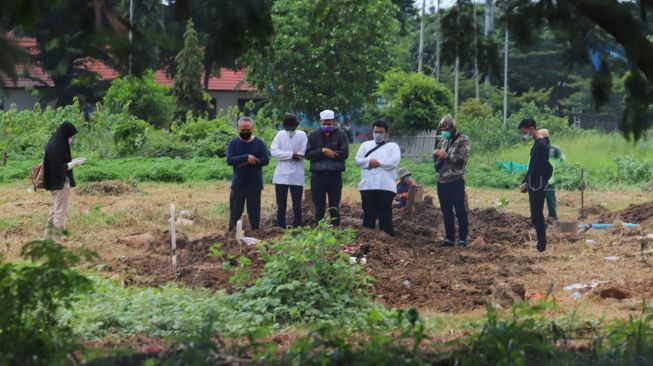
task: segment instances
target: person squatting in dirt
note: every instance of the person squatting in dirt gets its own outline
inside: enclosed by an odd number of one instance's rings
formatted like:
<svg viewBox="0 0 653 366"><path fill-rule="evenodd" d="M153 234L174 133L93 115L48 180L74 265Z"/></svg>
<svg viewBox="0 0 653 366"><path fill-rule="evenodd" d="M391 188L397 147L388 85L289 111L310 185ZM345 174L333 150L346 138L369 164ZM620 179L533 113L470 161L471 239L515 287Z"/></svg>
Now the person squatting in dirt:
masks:
<svg viewBox="0 0 653 366"><path fill-rule="evenodd" d="M325 110L320 113L320 129L311 132L308 137L305 158L310 161L311 181L310 179L312 197L315 209L315 219L317 223L324 218L327 206L326 201L328 196L328 205L330 216L330 222L335 226L340 226L340 214L339 210L343 183L342 178L342 173L345 169L345 162L349 154L349 141L346 133L336 127L335 114L332 110Z"/></svg>
<svg viewBox="0 0 653 366"><path fill-rule="evenodd" d="M537 250L544 253L547 244L546 231L546 222L544 216L544 205L546 198L546 190L548 182L553 172L553 168L549 162L549 146L546 140L542 136L537 129L535 120L530 117L521 121L518 128L524 139L535 141L530 151L530 158L527 172L520 186L521 193L528 193L530 209L531 220L535 228L537 236Z"/></svg>
<svg viewBox="0 0 653 366"><path fill-rule="evenodd" d="M264 142L252 134L254 122L250 117L241 117L238 121L239 136L235 138L228 144L227 155L228 165L232 166L233 174L231 185L229 231L233 231L242 215L246 204L251 228L255 230L259 228L260 222L261 200L261 192L263 188L262 167L269 164L269 155Z"/></svg>
<svg viewBox="0 0 653 366"><path fill-rule="evenodd" d="M394 201L393 208L402 208L406 206L408 197L409 190L413 187L416 187L417 185L416 181L411 177L412 173L409 169L403 167L398 169L397 174L397 178L395 182L397 192L395 196Z"/></svg>
<svg viewBox="0 0 653 366"><path fill-rule="evenodd" d="M367 141L361 144L355 157L355 163L361 170L361 180L359 184L359 189L361 196L363 212L363 226L375 230L377 218L379 222L379 229L394 237L394 232L392 220L392 207L397 188L395 183L396 171L401 159L400 147L395 143L387 141L389 126L388 122L384 120L375 120L372 125L373 140Z"/></svg>
<svg viewBox="0 0 653 366"><path fill-rule="evenodd" d="M305 183L304 170L304 155L306 150L307 140L307 136L305 132L297 130L299 122L295 115L289 114L283 117L282 123L284 130L277 133L272 142L271 147L271 154L278 162L273 177L272 182L275 186L277 209L277 227L286 228L286 211L288 191L290 190L292 202L293 214L293 227L297 227L302 226L302 196Z"/></svg>
<svg viewBox="0 0 653 366"><path fill-rule="evenodd" d="M468 215L465 205L465 183L464 178L471 147L470 139L458 130L453 116L445 115L440 121L438 129L442 136L433 154L437 179L437 193L444 219L445 235L442 245L447 247L452 246L456 243L455 232L455 217L458 221L458 239L457 244L461 246L467 246L467 240L469 231L468 224Z"/></svg>
<svg viewBox="0 0 653 366"><path fill-rule="evenodd" d="M71 189L75 187L75 181L73 173L73 169L82 165L86 160L82 158L76 159L71 159L71 154L70 147L73 142L73 138L78 132L76 128L72 123L65 121L60 125L47 144L45 148L45 152L43 164L44 174L44 188L52 193L52 203L49 209L48 218L43 238L45 240L52 240L58 244L62 244L66 222L68 217L70 204Z"/></svg>

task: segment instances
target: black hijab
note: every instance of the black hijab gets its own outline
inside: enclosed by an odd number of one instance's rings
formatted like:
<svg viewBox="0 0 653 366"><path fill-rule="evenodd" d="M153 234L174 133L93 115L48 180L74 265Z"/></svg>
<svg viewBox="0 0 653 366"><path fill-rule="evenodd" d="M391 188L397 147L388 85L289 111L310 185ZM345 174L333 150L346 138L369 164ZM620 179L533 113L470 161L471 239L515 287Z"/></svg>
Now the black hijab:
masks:
<svg viewBox="0 0 653 366"><path fill-rule="evenodd" d="M72 161L70 149L70 145L67 140L76 134L77 130L72 123L65 121L59 127L53 135L46 146L45 150L44 165L44 181L46 189L51 190L59 190L63 188L68 177L71 188L75 186L72 170L68 170L67 164Z"/></svg>

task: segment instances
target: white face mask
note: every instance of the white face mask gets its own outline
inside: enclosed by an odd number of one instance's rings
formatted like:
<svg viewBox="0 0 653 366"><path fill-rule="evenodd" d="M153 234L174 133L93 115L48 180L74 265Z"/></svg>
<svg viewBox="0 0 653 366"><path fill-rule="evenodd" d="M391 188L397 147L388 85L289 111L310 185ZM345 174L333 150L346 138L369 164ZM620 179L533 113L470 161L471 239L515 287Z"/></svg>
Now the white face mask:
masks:
<svg viewBox="0 0 653 366"><path fill-rule="evenodd" d="M386 134L384 133L373 133L373 138L374 140L377 144L383 142L385 139Z"/></svg>
<svg viewBox="0 0 653 366"><path fill-rule="evenodd" d="M528 133L522 135L524 140L528 141L532 139L532 135Z"/></svg>

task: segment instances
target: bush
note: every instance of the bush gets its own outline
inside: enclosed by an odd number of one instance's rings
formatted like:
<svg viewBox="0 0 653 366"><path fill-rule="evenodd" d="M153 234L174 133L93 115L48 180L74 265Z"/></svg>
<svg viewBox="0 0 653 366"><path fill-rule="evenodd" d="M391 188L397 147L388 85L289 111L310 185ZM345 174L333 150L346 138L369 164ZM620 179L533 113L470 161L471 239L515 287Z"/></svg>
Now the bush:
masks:
<svg viewBox="0 0 653 366"><path fill-rule="evenodd" d="M150 126L144 121L137 119L130 118L120 122L113 127L113 141L119 155L129 155L136 152L145 145L147 138L147 133L150 128Z"/></svg>
<svg viewBox="0 0 653 366"><path fill-rule="evenodd" d="M89 166L75 170L75 174L76 180L80 182L99 182L103 181L119 179L118 175L114 172L101 169L101 168Z"/></svg>
<svg viewBox="0 0 653 366"><path fill-rule="evenodd" d="M111 113L116 114L126 112L135 117L145 121L157 128L165 128L169 126L173 118L174 110L174 99L170 94L170 90L166 87L160 85L154 81L154 73L150 71L141 78L130 76L114 79L104 98L104 102L106 107Z"/></svg>
<svg viewBox="0 0 653 366"><path fill-rule="evenodd" d="M408 73L400 71L394 71L385 75L385 79L380 84L377 92L378 96L384 98L387 104L386 113L395 130L418 131L432 130L436 128L440 118L453 109L453 97L450 91L442 84L437 83L434 78L418 73Z"/></svg>
<svg viewBox="0 0 653 366"><path fill-rule="evenodd" d="M225 157L228 143L238 134L233 123L229 122L227 118L221 116L212 120L203 119L205 118L189 119L175 134L183 141L192 144L192 152L194 156L207 157Z"/></svg>
<svg viewBox="0 0 653 366"><path fill-rule="evenodd" d="M282 239L271 243L269 248L261 247L262 256L265 264L261 278L254 285L234 294L233 300L240 309L269 317L271 322L310 322L322 319L337 319L358 313L363 308L369 308L365 290L371 279L359 266L352 266L346 261L347 256L341 249L341 245L354 243L355 234L353 230L342 230L330 227L324 223L315 228L305 228L288 231ZM247 262L243 262L241 267L246 267Z"/></svg>
<svg viewBox="0 0 653 366"><path fill-rule="evenodd" d="M461 104L458 111L457 118L462 120L479 119L486 119L491 117L493 113L491 108L485 105L478 100L474 99L468 99Z"/></svg>
<svg viewBox="0 0 653 366"><path fill-rule="evenodd" d="M0 313L0 365L23 365L54 364L55 359L64 360L70 350L72 336L69 329L58 325L57 310L69 308L77 294L91 291L92 286L90 281L72 268L83 258L90 260L95 256L88 251L71 251L50 241L35 241L25 245L21 252L21 256L39 264L0 263L0 299L3 309Z"/></svg>

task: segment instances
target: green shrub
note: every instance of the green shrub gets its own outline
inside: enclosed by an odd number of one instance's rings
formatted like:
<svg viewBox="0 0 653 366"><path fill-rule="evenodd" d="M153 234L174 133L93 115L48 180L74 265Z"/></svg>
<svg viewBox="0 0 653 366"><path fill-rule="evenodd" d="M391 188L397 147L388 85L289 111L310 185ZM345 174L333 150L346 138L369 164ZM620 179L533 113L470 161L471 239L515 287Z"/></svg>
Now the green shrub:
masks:
<svg viewBox="0 0 653 366"><path fill-rule="evenodd" d="M244 311L255 313L269 318L271 322L311 322L322 319L336 319L357 313L370 305L366 296L366 287L372 279L358 266L352 266L346 261L347 255L341 250L341 245L354 243L355 234L353 230L342 230L331 227L324 223L315 228L305 228L288 231L281 240L271 242L269 248L261 246L261 252L265 265L261 278L253 285L233 295L234 306ZM240 275L246 263L241 263Z"/></svg>
<svg viewBox="0 0 653 366"><path fill-rule="evenodd" d="M180 127L176 134L181 140L192 145L192 152L194 156L205 157L225 157L228 143L238 134L234 124L225 117L221 115L217 119L209 120L202 118L192 119L188 119L186 123Z"/></svg>
<svg viewBox="0 0 653 366"><path fill-rule="evenodd" d="M80 168L75 170L75 177L77 181L82 182L98 182L110 180L119 179L119 177L116 173L112 171L108 171L100 168L91 166L86 166L88 167Z"/></svg>
<svg viewBox="0 0 653 366"><path fill-rule="evenodd" d="M0 365L43 365L55 363L55 359L62 361L71 349L72 336L69 328L58 325L57 310L70 308L77 294L92 290L91 282L72 268L83 259L90 260L95 256L87 251L71 251L50 241L37 241L26 244L20 254L25 258L31 260L32 264L0 263L0 302L3 308L0 312Z"/></svg>
<svg viewBox="0 0 653 366"><path fill-rule="evenodd" d="M614 160L617 166L617 178L621 181L631 183L638 183L647 182L653 179L653 163L647 162L641 162L637 161L630 156L625 156L623 157L615 157Z"/></svg>
<svg viewBox="0 0 653 366"><path fill-rule="evenodd" d="M380 84L377 92L378 96L384 98L386 102L386 114L392 124L394 130L417 131L432 130L436 128L440 118L453 109L453 96L445 85L437 83L434 78L418 73L408 73L401 71L393 71L386 74L384 79Z"/></svg>
<svg viewBox="0 0 653 366"><path fill-rule="evenodd" d="M117 151L121 155L129 155L136 152L145 145L147 138L147 133L150 127L145 121L131 118L118 123L113 128L113 141Z"/></svg>
<svg viewBox="0 0 653 366"><path fill-rule="evenodd" d="M492 117L492 109L484 104L478 100L473 98L465 100L459 107L457 117L462 120L477 119L484 119Z"/></svg>
<svg viewBox="0 0 653 366"><path fill-rule="evenodd" d="M141 78L130 76L114 79L104 98L104 102L107 109L110 113L117 114L126 112L135 117L148 123L157 128L165 128L169 126L172 121L174 110L174 99L170 94L169 88L160 85L154 81L154 74L151 70Z"/></svg>
<svg viewBox="0 0 653 366"><path fill-rule="evenodd" d="M184 176L177 170L173 169L175 168L160 166L155 166L150 169L138 172L135 174L134 178L140 181L167 182L184 182L185 180Z"/></svg>

